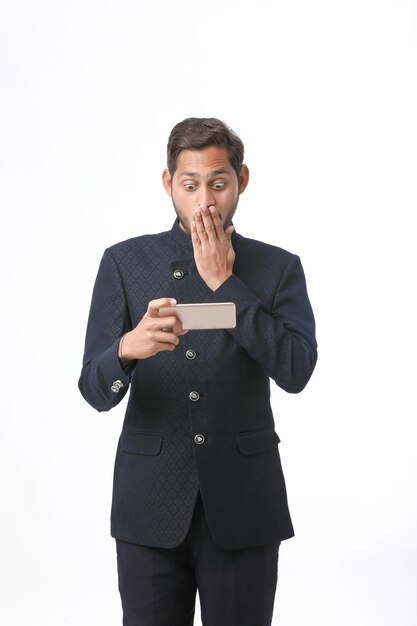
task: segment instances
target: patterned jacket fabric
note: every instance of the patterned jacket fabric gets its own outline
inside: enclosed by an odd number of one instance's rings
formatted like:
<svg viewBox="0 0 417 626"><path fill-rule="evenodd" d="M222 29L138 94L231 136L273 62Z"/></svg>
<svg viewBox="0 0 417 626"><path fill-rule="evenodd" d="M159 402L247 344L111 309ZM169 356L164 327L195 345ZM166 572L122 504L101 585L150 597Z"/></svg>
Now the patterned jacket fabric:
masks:
<svg viewBox="0 0 417 626"><path fill-rule="evenodd" d="M99 411L107 411L119 403L130 388L129 399L116 455L110 532L115 538L145 545L170 548L179 545L187 535L197 494L201 491L208 524L215 544L227 549L266 545L292 536L293 532L270 400L270 378L286 392L297 393L305 387L314 369L317 357L314 319L307 293L303 270L298 257L280 248L243 237L233 231L232 241L236 256L233 274L213 293L200 278L195 265L191 240L176 221L169 232L137 237L114 245L105 251L94 287L79 386L84 398ZM149 300L172 296L179 303L210 302L232 302L236 304L237 328L225 330L192 330L180 338L180 343L173 352L164 351L150 358L136 361L126 370L121 367L117 354L120 336L136 326L146 311Z"/></svg>

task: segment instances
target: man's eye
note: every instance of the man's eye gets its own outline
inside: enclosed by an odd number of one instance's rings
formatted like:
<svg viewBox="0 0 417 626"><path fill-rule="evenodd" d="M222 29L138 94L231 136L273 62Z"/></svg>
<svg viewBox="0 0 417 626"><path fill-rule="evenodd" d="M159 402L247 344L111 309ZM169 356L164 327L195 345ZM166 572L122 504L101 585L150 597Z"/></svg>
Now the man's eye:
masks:
<svg viewBox="0 0 417 626"><path fill-rule="evenodd" d="M225 186L225 182L216 182L218 183L214 183L213 187L217 190L220 190L224 188Z"/></svg>
<svg viewBox="0 0 417 626"><path fill-rule="evenodd" d="M191 184L192 183L188 183L184 185L186 190L191 191L193 191L195 189L195 185Z"/></svg>

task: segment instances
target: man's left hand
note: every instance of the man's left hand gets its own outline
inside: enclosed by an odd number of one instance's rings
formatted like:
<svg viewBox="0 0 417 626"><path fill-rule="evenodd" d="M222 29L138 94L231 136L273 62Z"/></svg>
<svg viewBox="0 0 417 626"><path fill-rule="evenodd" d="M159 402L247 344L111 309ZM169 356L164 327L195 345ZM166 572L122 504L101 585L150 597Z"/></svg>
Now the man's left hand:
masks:
<svg viewBox="0 0 417 626"><path fill-rule="evenodd" d="M203 204L198 211L194 214L194 218L191 223L191 238L194 250L194 256L197 268L201 277L210 289L215 290L232 275L235 256L231 241L231 235L234 229L234 225L228 226L224 231L217 209L213 206L208 207Z"/></svg>

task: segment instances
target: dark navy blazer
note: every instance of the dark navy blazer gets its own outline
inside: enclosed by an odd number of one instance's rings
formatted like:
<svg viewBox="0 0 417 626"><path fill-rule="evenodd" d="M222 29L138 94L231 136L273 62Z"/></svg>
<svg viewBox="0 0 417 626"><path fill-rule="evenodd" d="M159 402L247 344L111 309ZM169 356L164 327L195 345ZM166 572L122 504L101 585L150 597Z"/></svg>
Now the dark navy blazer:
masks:
<svg viewBox="0 0 417 626"><path fill-rule="evenodd" d="M196 269L191 241L176 221L171 231L138 237L115 245L105 251L95 283L86 337L85 352L79 387L85 399L99 411L107 411L119 403L130 388L128 404L116 455L111 520L111 534L118 539L150 546L175 547L184 540L190 523L197 494L201 492L208 523L214 542L224 548L242 548L277 542L293 535L270 398L270 379L289 393L299 393L309 380L317 359L314 318L308 297L302 266L298 257L277 247L246 238L234 232L231 238L236 255L233 273L214 293L207 287ZM146 311L149 300L172 296L180 303L233 301L237 306L237 327L229 330L188 331L173 352L164 351L150 358L136 361L126 371L121 367L117 355L120 336L136 326Z"/></svg>

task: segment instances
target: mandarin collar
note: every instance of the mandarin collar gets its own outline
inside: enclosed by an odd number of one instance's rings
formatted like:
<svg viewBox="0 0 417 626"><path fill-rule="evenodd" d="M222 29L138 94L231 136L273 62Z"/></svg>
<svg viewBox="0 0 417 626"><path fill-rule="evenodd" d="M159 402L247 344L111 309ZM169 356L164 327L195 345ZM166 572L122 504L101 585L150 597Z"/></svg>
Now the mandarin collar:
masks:
<svg viewBox="0 0 417 626"><path fill-rule="evenodd" d="M191 256L193 256L193 248L191 238L181 227L179 223L179 219L177 217L171 230L171 235L175 242L180 246Z"/></svg>

